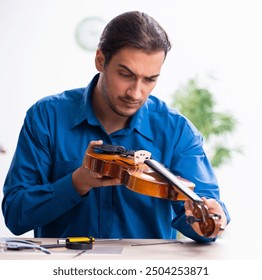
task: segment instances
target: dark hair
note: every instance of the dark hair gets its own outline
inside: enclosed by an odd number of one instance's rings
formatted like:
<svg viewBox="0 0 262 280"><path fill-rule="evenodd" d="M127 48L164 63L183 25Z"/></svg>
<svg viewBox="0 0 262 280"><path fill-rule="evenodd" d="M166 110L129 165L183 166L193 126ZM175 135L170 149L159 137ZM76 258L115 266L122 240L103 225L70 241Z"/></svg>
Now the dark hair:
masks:
<svg viewBox="0 0 262 280"><path fill-rule="evenodd" d="M168 51L171 49L171 44L165 31L159 24L157 21L148 15L142 12L136 11L131 11L119 15L112 19L106 26L102 33L98 47L103 53L105 57L105 63L108 64L114 54L119 50L125 47L130 47L142 50L143 52L148 53L160 51L164 51L166 57Z"/></svg>

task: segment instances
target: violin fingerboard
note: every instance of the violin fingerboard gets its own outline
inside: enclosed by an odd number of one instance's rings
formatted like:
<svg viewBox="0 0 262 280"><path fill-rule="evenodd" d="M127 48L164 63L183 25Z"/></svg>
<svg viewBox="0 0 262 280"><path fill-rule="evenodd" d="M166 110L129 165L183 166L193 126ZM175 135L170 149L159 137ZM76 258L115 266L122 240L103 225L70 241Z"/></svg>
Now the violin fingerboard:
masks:
<svg viewBox="0 0 262 280"><path fill-rule="evenodd" d="M147 160L145 160L144 163L146 164L163 177L172 185L173 185L187 197L193 201L199 203L203 202L203 200L194 192L189 188L176 176L171 172L162 164L155 160L151 159Z"/></svg>

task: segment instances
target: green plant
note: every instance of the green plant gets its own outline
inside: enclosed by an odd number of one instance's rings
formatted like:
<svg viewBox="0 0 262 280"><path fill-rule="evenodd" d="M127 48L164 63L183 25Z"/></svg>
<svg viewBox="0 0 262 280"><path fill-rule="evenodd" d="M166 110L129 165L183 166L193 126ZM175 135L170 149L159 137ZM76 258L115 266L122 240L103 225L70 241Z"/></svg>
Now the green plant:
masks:
<svg viewBox="0 0 262 280"><path fill-rule="evenodd" d="M202 134L205 140L205 144L208 152L211 163L215 168L219 167L230 159L231 159L234 152L240 152L240 148L233 148L228 146L227 141L227 137L233 133L236 127L237 122L233 115L229 113L216 111L216 103L212 93L206 88L200 87L196 79L190 79L186 84L179 87L175 92L173 96L173 102L170 106L177 109L193 123Z"/></svg>

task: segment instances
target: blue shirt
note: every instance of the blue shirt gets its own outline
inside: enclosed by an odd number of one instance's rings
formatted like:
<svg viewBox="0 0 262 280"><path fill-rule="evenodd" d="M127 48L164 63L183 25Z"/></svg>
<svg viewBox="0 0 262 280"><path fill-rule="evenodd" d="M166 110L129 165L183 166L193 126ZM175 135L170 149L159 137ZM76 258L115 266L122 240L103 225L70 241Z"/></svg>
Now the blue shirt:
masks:
<svg viewBox="0 0 262 280"><path fill-rule="evenodd" d="M33 229L36 237L94 236L96 238L162 238L167 239L176 238L176 229L197 242L207 242L215 240L198 236L186 222L184 212L183 201L172 202L168 200L147 196L134 192L123 186L114 186L94 188L85 196L80 196L76 191L72 183L72 174L81 164L87 147L90 141L102 139L105 144L121 145L130 150L146 150L152 153L153 158L162 163L175 174L194 182L196 186L194 191L201 197L214 198L220 202L227 216L229 222L230 218L224 205L219 199L219 188L213 171L203 149L203 138L194 126L184 117L176 111L168 108L166 104L152 95L132 118L127 127L108 135L96 117L92 105L92 91L98 80L98 73L87 87L66 91L60 94L43 98L35 104L28 110L20 133L16 150L8 173L5 181L2 208L7 227L17 236Z"/></svg>

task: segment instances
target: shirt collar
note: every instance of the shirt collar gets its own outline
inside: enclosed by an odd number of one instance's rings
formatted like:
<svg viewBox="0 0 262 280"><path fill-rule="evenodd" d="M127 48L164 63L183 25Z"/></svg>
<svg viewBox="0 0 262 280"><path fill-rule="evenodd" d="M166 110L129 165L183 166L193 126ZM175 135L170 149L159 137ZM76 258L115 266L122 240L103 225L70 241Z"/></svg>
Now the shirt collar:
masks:
<svg viewBox="0 0 262 280"><path fill-rule="evenodd" d="M150 111L148 104L149 100L147 100L144 104L137 112L132 118L129 125L130 129L135 129L142 135L146 137L150 140L153 141L153 135L149 118L149 109Z"/></svg>
<svg viewBox="0 0 262 280"><path fill-rule="evenodd" d="M74 115L72 119L72 128L80 124L85 121L93 125L99 125L99 122L96 117L93 110L92 103L92 94L93 90L97 83L100 74L96 74L84 91L84 92L80 99L77 100L74 110Z"/></svg>

